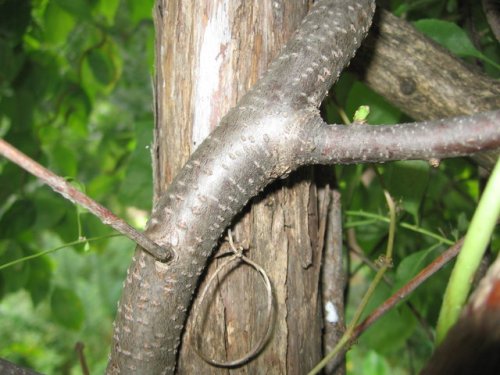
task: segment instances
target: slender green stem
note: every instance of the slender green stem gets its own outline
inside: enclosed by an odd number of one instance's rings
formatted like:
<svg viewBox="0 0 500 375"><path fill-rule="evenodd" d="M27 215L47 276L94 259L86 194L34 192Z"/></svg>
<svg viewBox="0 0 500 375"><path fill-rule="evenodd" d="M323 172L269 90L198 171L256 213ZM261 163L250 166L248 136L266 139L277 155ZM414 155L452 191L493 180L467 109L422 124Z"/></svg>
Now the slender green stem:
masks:
<svg viewBox="0 0 500 375"><path fill-rule="evenodd" d="M101 240L112 237L123 236L122 234L118 234L114 233L116 234L112 234L101 236L88 238L76 240L62 245L54 248L43 251L27 256L20 258L4 264L0 265L0 270L4 269L17 264L30 260L34 259L39 257L59 250L68 247L81 244L87 242L91 242Z"/></svg>
<svg viewBox="0 0 500 375"><path fill-rule="evenodd" d="M485 188L482 196L473 217L466 235L463 247L458 257L448 283L438 321L436 340L438 344L444 339L450 327L455 323L468 296L474 275L482 259L500 214L500 161L498 161Z"/></svg>
<svg viewBox="0 0 500 375"><path fill-rule="evenodd" d="M439 235L435 233L412 224L402 222L398 224L401 227L412 231L435 239L445 244L450 246L454 244L455 242ZM390 222L390 219L384 216L368 212L358 211L346 211L346 215L351 216L365 217L371 219L384 222ZM344 227L348 228L358 226L367 223L367 221L361 221L357 222L353 222L347 223Z"/></svg>

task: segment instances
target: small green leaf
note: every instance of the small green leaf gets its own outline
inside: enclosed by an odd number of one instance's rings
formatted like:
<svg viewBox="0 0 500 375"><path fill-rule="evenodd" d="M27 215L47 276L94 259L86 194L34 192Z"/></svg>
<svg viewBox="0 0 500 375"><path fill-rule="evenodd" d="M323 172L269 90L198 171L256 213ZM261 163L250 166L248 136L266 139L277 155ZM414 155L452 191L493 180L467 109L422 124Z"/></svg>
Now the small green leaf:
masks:
<svg viewBox="0 0 500 375"><path fill-rule="evenodd" d="M75 25L75 18L56 3L56 2L50 1L46 9L44 16L44 38L46 42L58 45L66 42L69 34L73 29Z"/></svg>
<svg viewBox="0 0 500 375"><path fill-rule="evenodd" d="M71 289L60 287L56 287L53 292L51 298L51 306L52 314L56 322L65 327L73 330L77 330L82 326L84 319L84 307L80 299Z"/></svg>
<svg viewBox="0 0 500 375"><path fill-rule="evenodd" d="M368 116L370 112L370 107L366 105L363 105L359 107L354 114L353 118L353 122L356 123L365 123Z"/></svg>
<svg viewBox="0 0 500 375"><path fill-rule="evenodd" d="M107 85L113 82L114 78L114 66L112 60L105 54L100 50L94 49L89 53L88 58L88 62L91 70L95 78L103 85Z"/></svg>
<svg viewBox="0 0 500 375"><path fill-rule="evenodd" d="M63 143L59 142L52 146L48 152L50 163L51 169L55 170L58 174L62 174L63 176L72 177L76 176L78 168L76 153L75 151L66 146Z"/></svg>
<svg viewBox="0 0 500 375"><path fill-rule="evenodd" d="M360 106L365 105L370 106L370 112L366 119L368 124L385 124L398 123L402 115L401 111L389 103L379 95L374 92L361 82L355 82L352 86L350 90L346 101L345 110L348 116L352 119L355 112Z"/></svg>

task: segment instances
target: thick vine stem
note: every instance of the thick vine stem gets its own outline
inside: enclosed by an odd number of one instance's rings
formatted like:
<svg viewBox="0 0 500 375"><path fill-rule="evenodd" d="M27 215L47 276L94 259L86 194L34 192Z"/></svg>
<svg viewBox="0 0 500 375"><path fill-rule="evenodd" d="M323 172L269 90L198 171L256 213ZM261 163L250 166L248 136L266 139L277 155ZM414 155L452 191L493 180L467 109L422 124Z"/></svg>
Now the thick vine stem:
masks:
<svg viewBox="0 0 500 375"><path fill-rule="evenodd" d="M324 162L315 154L317 138L327 131L327 127L319 117L317 107L336 78L352 57L369 27L374 9L373 0L320 0L313 7L311 12L267 74L223 119L218 127L196 150L154 208L146 233L156 243L173 251L174 259L167 263L158 262L150 255L138 248L128 271L116 321L108 373L169 374L176 372L176 356L189 307L200 277L217 242L234 217L248 201L274 180L285 176L302 164L310 162ZM341 149L359 151L356 138L361 131L353 125L350 135L347 129L340 139L335 130L328 136L332 146L338 141L346 142ZM435 157L456 156L457 152L434 145ZM391 155L390 142L386 140L387 150L378 161L391 160L401 157L400 151ZM375 143L392 135L390 130L373 133ZM421 137L432 138L432 124L427 124ZM344 161L363 160L363 155L349 155ZM453 136L452 127L442 131L442 137ZM342 157L336 157L327 162L338 162ZM494 134L497 147L500 134ZM491 142L488 138L484 143L492 148ZM312 153L308 160L307 153Z"/></svg>

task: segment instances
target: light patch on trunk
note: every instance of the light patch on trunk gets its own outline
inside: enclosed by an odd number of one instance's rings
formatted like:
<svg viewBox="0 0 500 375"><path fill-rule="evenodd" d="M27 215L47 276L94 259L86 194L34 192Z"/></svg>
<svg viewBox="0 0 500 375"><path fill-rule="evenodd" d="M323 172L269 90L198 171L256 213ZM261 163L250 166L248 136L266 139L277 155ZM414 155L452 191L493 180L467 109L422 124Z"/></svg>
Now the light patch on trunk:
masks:
<svg viewBox="0 0 500 375"><path fill-rule="evenodd" d="M207 21L206 27L202 36L196 80L193 123L192 132L192 150L193 152L209 134L214 126L218 123L219 116L215 116L219 106L219 96L224 96L221 74L225 57L225 48L230 44L231 38L228 15L228 9L227 2L219 2L211 9L211 13ZM215 124L211 124L215 120Z"/></svg>
<svg viewBox="0 0 500 375"><path fill-rule="evenodd" d="M325 304L326 319L328 322L333 324L338 322L339 318L337 311L333 303L329 301Z"/></svg>

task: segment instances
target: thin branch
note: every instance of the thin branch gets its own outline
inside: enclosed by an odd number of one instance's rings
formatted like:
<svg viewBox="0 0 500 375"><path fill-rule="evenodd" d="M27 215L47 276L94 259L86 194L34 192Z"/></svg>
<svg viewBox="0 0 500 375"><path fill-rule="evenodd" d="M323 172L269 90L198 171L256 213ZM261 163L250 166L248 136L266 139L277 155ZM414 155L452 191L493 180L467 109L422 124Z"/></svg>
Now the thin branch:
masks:
<svg viewBox="0 0 500 375"><path fill-rule="evenodd" d="M421 271L410 281L396 292L366 318L363 322L356 326L353 332L352 341L356 340L361 334L381 317L398 303L404 299L431 276L435 274L439 270L450 261L456 257L460 250L463 243L463 238L462 238Z"/></svg>
<svg viewBox="0 0 500 375"><path fill-rule="evenodd" d="M48 185L55 191L72 202L85 208L101 220L104 224L108 225L138 244L149 253L161 256L160 261L167 261L173 257L169 249L162 248L146 236L115 215L110 211L74 187L63 178L55 174L38 163L11 145L3 139L0 139L0 154L38 178Z"/></svg>

